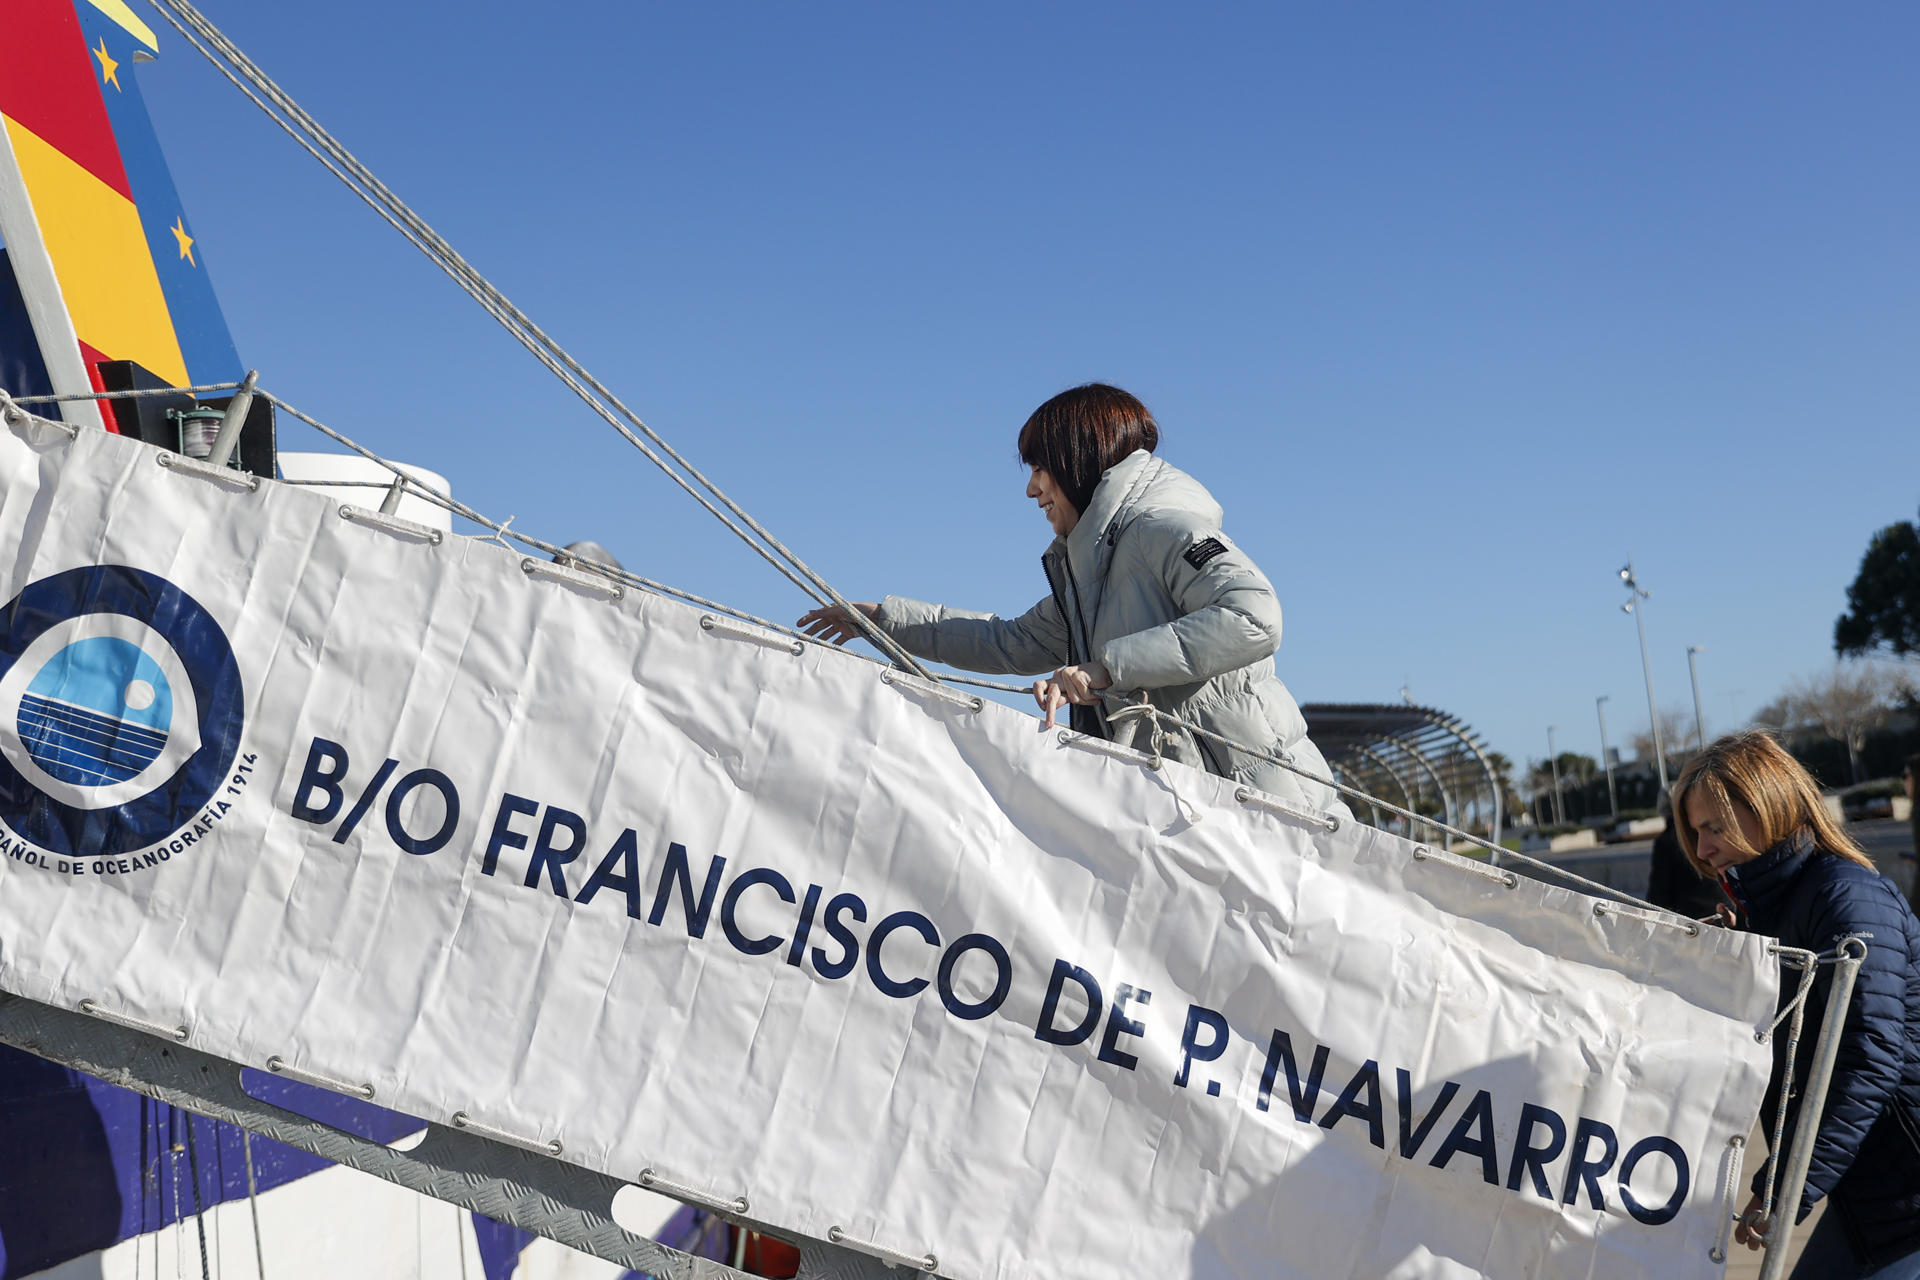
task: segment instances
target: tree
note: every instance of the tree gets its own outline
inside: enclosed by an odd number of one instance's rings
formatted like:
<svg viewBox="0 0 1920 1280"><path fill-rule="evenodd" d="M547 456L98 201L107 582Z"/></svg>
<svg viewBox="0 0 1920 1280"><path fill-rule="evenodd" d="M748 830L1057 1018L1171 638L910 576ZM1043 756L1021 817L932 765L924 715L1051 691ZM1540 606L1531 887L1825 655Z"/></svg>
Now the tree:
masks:
<svg viewBox="0 0 1920 1280"><path fill-rule="evenodd" d="M1873 536L1853 583L1848 587L1848 610L1836 620L1834 635L1835 651L1843 657L1857 657L1879 652L1902 657L1920 657L1920 525L1907 521L1883 528Z"/></svg>
<svg viewBox="0 0 1920 1280"><path fill-rule="evenodd" d="M1661 743L1670 765L1678 756L1692 754L1695 735L1694 717L1691 710L1677 707L1670 707L1659 710L1659 722ZM1629 743L1637 759L1651 763L1657 758L1651 726L1645 726L1630 735Z"/></svg>
<svg viewBox="0 0 1920 1280"><path fill-rule="evenodd" d="M1862 781L1859 755L1869 733L1883 723L1897 701L1911 687L1908 677L1883 665L1870 662L1838 663L1831 671L1820 676L1795 678L1787 687L1784 698L1788 722L1815 725L1829 737L1842 742L1847 748L1851 780Z"/></svg>
<svg viewBox="0 0 1920 1280"><path fill-rule="evenodd" d="M1593 757L1573 752L1561 752L1555 757L1532 762L1526 781L1530 791L1535 797L1547 796L1550 804L1557 778L1561 798L1557 811L1575 822L1585 817L1586 806L1579 798L1601 767Z"/></svg>
<svg viewBox="0 0 1920 1280"><path fill-rule="evenodd" d="M1560 752L1556 760L1563 789L1577 790L1585 787L1601 769L1599 763L1593 756L1572 752Z"/></svg>
<svg viewBox="0 0 1920 1280"><path fill-rule="evenodd" d="M1502 811L1509 823L1526 810L1516 788L1513 775L1513 764L1510 758L1497 751L1489 751L1486 757L1500 788Z"/></svg>

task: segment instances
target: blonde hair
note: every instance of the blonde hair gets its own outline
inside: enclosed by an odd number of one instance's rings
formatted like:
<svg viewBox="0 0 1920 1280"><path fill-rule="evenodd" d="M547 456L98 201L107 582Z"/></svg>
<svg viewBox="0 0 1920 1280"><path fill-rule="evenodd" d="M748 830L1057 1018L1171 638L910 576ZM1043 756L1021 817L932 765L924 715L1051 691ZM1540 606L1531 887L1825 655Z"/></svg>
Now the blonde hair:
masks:
<svg viewBox="0 0 1920 1280"><path fill-rule="evenodd" d="M1725 842L1737 850L1756 855L1803 830L1811 830L1817 848L1871 868L1875 865L1832 816L1810 774L1768 732L1753 730L1722 736L1691 760L1672 789L1675 830L1688 860L1703 878L1714 878L1716 873L1696 856L1697 836L1687 806L1688 797L1697 790L1725 821ZM1737 804L1756 818L1762 837L1761 849L1747 849L1732 807Z"/></svg>

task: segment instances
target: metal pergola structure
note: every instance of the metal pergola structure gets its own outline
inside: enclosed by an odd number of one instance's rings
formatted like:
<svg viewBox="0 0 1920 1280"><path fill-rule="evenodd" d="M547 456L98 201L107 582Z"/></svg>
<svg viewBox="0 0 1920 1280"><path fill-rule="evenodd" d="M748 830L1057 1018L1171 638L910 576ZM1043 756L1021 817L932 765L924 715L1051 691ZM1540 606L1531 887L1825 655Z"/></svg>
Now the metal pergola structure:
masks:
<svg viewBox="0 0 1920 1280"><path fill-rule="evenodd" d="M1417 812L1434 813L1436 820L1455 827L1483 824L1492 843L1499 844L1503 825L1500 789L1485 743L1460 719L1438 709L1407 703L1377 704L1311 703L1301 707L1311 735L1342 783ZM1387 826L1377 809L1371 815L1376 826Z"/></svg>

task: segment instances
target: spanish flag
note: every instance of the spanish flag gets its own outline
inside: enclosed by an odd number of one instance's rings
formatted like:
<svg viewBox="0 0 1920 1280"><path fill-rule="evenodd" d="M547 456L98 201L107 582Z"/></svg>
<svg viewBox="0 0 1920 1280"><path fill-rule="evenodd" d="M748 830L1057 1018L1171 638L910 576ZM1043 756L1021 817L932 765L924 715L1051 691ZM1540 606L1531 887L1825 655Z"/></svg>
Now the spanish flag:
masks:
<svg viewBox="0 0 1920 1280"><path fill-rule="evenodd" d="M0 75L0 230L53 387L62 392L102 389L96 366L105 361L131 359L173 385L237 380L244 373L207 276L206 260L173 184L134 76L135 64L157 53L155 34L122 0L0 0L0 48L6 52Z"/></svg>

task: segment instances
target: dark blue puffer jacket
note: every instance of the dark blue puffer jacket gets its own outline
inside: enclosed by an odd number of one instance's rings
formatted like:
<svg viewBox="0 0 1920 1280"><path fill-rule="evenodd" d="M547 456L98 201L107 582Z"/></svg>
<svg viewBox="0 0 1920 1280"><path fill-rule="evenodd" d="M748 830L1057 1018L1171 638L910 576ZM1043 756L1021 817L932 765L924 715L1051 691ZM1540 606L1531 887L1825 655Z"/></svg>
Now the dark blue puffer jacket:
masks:
<svg viewBox="0 0 1920 1280"><path fill-rule="evenodd" d="M1868 948L1848 1012L1827 1100L1820 1122L1799 1217L1803 1220L1820 1197L1831 1196L1858 1256L1877 1267L1920 1249L1920 921L1890 881L1867 867L1816 847L1812 832L1804 830L1727 875L1754 931L1775 936L1788 946L1829 953L1846 935L1861 935ZM1807 1077L1834 970L1823 965L1809 1000L1794 1079ZM1762 1119L1765 1131L1771 1131L1788 1038L1784 1023L1775 1037L1775 1069ZM1783 972L1782 1004L1796 990L1796 971ZM1799 1098L1789 1104L1788 1142L1798 1122Z"/></svg>

